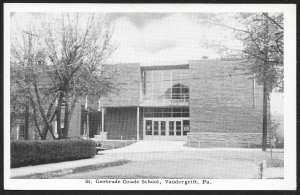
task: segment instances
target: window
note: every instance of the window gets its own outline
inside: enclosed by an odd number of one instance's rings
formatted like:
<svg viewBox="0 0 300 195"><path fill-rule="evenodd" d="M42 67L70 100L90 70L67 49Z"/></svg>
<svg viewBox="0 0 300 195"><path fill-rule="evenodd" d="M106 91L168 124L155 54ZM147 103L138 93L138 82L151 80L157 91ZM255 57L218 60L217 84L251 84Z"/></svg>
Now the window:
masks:
<svg viewBox="0 0 300 195"><path fill-rule="evenodd" d="M160 108L154 108L154 117L162 117L163 115L162 109Z"/></svg>
<svg viewBox="0 0 300 195"><path fill-rule="evenodd" d="M152 135L152 120L146 120L146 135Z"/></svg>
<svg viewBox="0 0 300 195"><path fill-rule="evenodd" d="M169 121L169 135L172 136L174 135L174 121Z"/></svg>
<svg viewBox="0 0 300 195"><path fill-rule="evenodd" d="M190 121L188 120L183 120L183 135L188 135L186 134L190 132Z"/></svg>
<svg viewBox="0 0 300 195"><path fill-rule="evenodd" d="M158 135L158 132L159 128L158 130L159 121L154 121L154 125L152 126L154 126L153 130L154 130L153 134L156 135Z"/></svg>
<svg viewBox="0 0 300 195"><path fill-rule="evenodd" d="M162 109L163 117L172 117L172 108L164 108Z"/></svg>
<svg viewBox="0 0 300 195"><path fill-rule="evenodd" d="M144 114L144 118L160 118L165 117L163 118L174 117L189 117L189 107L171 107L169 108L145 108L143 114Z"/></svg>
<svg viewBox="0 0 300 195"><path fill-rule="evenodd" d="M182 117L189 117L189 108L185 107L183 107L181 111L182 113Z"/></svg>
<svg viewBox="0 0 300 195"><path fill-rule="evenodd" d="M181 108L173 108L173 117L182 117Z"/></svg>
<svg viewBox="0 0 300 195"><path fill-rule="evenodd" d="M178 100L186 102L189 101L189 90L188 83L186 82L188 74L188 69L177 69L173 70L154 70L144 71L142 80L143 84L143 100Z"/></svg>
<svg viewBox="0 0 300 195"><path fill-rule="evenodd" d="M176 121L176 133L177 137L179 135L181 135L181 121Z"/></svg>
<svg viewBox="0 0 300 195"><path fill-rule="evenodd" d="M164 136L166 135L166 122L165 121L161 121L161 135Z"/></svg>

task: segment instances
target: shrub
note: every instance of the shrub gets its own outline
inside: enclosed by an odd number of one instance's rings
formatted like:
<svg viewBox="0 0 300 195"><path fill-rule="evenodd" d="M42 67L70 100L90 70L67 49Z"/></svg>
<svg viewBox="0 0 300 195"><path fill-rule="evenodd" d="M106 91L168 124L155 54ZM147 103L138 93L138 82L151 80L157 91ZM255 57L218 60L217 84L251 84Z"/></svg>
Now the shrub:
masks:
<svg viewBox="0 0 300 195"><path fill-rule="evenodd" d="M11 168L16 167L49 163L81 159L89 158L93 157L96 153L96 145L94 141L88 140L40 140L36 141L26 140L11 141Z"/></svg>

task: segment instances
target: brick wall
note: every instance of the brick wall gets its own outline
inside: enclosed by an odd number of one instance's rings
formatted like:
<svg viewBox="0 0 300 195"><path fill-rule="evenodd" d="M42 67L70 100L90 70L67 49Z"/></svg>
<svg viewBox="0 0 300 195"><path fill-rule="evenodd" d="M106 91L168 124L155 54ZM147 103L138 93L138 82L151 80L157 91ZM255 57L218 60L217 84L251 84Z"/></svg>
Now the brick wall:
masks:
<svg viewBox="0 0 300 195"><path fill-rule="evenodd" d="M116 70L115 81L117 85L118 89L113 92L115 93L110 94L109 97L103 98L101 102L101 104L105 107L120 107L137 106L139 105L141 77L140 64L136 64L132 63L134 64L129 64L111 65L111 68Z"/></svg>
<svg viewBox="0 0 300 195"><path fill-rule="evenodd" d="M193 133L189 133L187 136L187 146L198 147L249 147L261 147L262 137L262 133L213 133L209 132L205 133L201 132L197 132Z"/></svg>
<svg viewBox="0 0 300 195"><path fill-rule="evenodd" d="M256 83L255 93L255 108L253 108L253 82L252 75L243 75L244 71L238 68L243 66L238 62L210 60L204 60L202 61L194 61L190 62L190 70L192 78L197 78L190 82L190 119L191 131L190 138L194 136L200 138L201 136L211 138L215 137L216 139L224 137L224 138L231 137L234 139L249 138L250 134L248 133L255 133L255 137L261 141L260 134L262 131L262 103L263 95L262 86ZM243 133L241 134L232 134L234 133ZM206 133L214 133L210 135Z"/></svg>
<svg viewBox="0 0 300 195"><path fill-rule="evenodd" d="M256 108L253 108L252 80L251 75L238 75L244 72L238 69L241 65L237 62L232 62L212 60L208 60L204 61L191 62L190 69L193 78L199 78L190 82L190 95L191 129L192 132L227 132L252 133L261 132L262 124L262 86L256 84L255 97Z"/></svg>

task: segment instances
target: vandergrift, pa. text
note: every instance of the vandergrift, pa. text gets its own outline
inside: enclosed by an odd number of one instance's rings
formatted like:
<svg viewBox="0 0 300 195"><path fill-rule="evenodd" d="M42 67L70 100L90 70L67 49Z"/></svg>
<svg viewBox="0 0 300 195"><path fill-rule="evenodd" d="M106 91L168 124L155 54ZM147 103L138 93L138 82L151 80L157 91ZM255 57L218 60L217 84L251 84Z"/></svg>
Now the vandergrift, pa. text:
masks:
<svg viewBox="0 0 300 195"><path fill-rule="evenodd" d="M164 184L177 184L181 185L202 184L210 184L212 183L208 180L204 179L86 179L85 178L84 183L89 184L159 184L157 185Z"/></svg>

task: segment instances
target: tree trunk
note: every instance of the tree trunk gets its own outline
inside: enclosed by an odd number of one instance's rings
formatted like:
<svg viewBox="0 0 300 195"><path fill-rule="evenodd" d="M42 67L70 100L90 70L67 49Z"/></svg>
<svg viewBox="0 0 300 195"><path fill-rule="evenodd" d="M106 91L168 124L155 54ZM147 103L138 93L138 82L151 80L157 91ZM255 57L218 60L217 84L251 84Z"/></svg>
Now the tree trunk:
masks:
<svg viewBox="0 0 300 195"><path fill-rule="evenodd" d="M29 139L29 135L28 137L29 131L29 105L28 102L25 106L25 117L24 122L25 120L24 124L25 122L24 127L24 139L27 140Z"/></svg>
<svg viewBox="0 0 300 195"><path fill-rule="evenodd" d="M56 123L57 127L58 139L62 139L63 137L61 129L61 109L62 99L62 95L60 94L58 98L58 101L56 109L56 119L57 125Z"/></svg>
<svg viewBox="0 0 300 195"><path fill-rule="evenodd" d="M69 89L68 85L66 85L65 94L65 110L64 123L64 127L63 138L66 139L67 139L68 135L69 125Z"/></svg>
<svg viewBox="0 0 300 195"><path fill-rule="evenodd" d="M41 140L46 140L47 134L47 127L44 127L43 132L42 131L40 138L41 136Z"/></svg>
<svg viewBox="0 0 300 195"><path fill-rule="evenodd" d="M268 96L267 87L265 83L263 86L263 124L262 141L262 151L266 151L267 145L267 129L268 113Z"/></svg>

